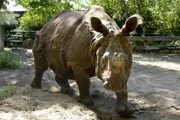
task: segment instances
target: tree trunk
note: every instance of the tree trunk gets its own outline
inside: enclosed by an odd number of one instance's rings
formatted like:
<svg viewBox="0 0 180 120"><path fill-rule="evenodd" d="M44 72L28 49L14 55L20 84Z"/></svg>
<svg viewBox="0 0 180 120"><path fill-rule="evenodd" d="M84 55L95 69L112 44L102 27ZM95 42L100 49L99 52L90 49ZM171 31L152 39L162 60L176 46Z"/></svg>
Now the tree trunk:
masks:
<svg viewBox="0 0 180 120"><path fill-rule="evenodd" d="M5 31L4 30L4 26L1 26L0 24L0 51L4 49L4 37Z"/></svg>
<svg viewBox="0 0 180 120"><path fill-rule="evenodd" d="M0 10L2 8L4 1L5 0L0 0Z"/></svg>
<svg viewBox="0 0 180 120"><path fill-rule="evenodd" d="M140 3L142 3L138 0L136 0L136 3L139 14L142 15L141 12L141 8Z"/></svg>
<svg viewBox="0 0 180 120"><path fill-rule="evenodd" d="M128 9L126 5L126 1L125 0L121 0L121 1L123 4L125 11L126 20L128 17Z"/></svg>

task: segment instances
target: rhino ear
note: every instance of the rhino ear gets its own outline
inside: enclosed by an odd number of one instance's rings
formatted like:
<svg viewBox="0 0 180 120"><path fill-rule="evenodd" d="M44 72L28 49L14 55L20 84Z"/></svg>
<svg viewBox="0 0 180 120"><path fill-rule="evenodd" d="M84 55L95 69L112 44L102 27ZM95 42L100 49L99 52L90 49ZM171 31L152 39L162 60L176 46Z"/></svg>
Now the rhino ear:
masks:
<svg viewBox="0 0 180 120"><path fill-rule="evenodd" d="M126 21L122 28L122 31L124 35L125 35L130 32L135 31L137 26L140 24L143 24L143 19L140 15L136 14L131 16L126 20Z"/></svg>
<svg viewBox="0 0 180 120"><path fill-rule="evenodd" d="M91 25L94 30L98 32L100 32L104 35L102 36L106 36L109 32L107 28L105 27L107 26L104 26L99 18L95 17L91 17Z"/></svg>

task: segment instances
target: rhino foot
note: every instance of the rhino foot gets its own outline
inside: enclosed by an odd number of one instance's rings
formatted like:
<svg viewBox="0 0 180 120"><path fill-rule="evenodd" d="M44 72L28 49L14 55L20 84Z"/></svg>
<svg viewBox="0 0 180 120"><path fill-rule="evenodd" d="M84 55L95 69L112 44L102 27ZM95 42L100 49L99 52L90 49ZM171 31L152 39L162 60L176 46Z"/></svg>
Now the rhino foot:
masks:
<svg viewBox="0 0 180 120"><path fill-rule="evenodd" d="M87 97L83 99L79 97L78 97L77 101L85 105L93 105L93 102L91 98Z"/></svg>
<svg viewBox="0 0 180 120"><path fill-rule="evenodd" d="M61 88L60 92L66 94L70 94L74 93L74 90L70 87L66 88Z"/></svg>
<svg viewBox="0 0 180 120"><path fill-rule="evenodd" d="M31 84L32 89L33 88L36 88L41 89L41 84L37 84L37 83L33 81Z"/></svg>
<svg viewBox="0 0 180 120"><path fill-rule="evenodd" d="M135 111L134 107L128 102L121 102L123 103L118 103L116 107L116 111L119 115L123 117L127 117L133 114Z"/></svg>

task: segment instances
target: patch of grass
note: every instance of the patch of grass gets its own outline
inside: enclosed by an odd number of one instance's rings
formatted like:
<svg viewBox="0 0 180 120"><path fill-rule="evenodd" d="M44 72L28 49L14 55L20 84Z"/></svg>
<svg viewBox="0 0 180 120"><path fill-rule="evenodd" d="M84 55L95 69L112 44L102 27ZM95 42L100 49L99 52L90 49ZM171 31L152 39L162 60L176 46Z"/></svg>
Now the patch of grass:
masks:
<svg viewBox="0 0 180 120"><path fill-rule="evenodd" d="M18 54L12 51L8 51L5 50L1 51L0 52L0 69L15 69L20 68L21 62L20 63L20 59L18 55Z"/></svg>
<svg viewBox="0 0 180 120"><path fill-rule="evenodd" d="M0 101L12 96L16 91L14 90L16 89L14 89L10 87L5 87L7 88L0 88Z"/></svg>

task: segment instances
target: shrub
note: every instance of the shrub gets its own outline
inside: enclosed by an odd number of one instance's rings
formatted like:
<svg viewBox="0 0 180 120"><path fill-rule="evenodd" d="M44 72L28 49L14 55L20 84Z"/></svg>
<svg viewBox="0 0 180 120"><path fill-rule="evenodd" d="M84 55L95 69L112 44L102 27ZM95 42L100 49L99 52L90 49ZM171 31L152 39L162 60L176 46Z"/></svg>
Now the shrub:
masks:
<svg viewBox="0 0 180 120"><path fill-rule="evenodd" d="M15 69L20 68L20 64L21 64L18 54L14 52L10 51L2 50L4 51L0 51L0 69Z"/></svg>
<svg viewBox="0 0 180 120"><path fill-rule="evenodd" d="M10 87L5 87L7 88L0 88L0 101L12 96L16 91L14 90L16 89L14 89Z"/></svg>

